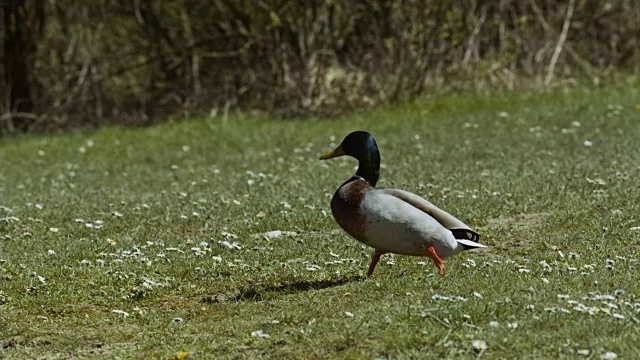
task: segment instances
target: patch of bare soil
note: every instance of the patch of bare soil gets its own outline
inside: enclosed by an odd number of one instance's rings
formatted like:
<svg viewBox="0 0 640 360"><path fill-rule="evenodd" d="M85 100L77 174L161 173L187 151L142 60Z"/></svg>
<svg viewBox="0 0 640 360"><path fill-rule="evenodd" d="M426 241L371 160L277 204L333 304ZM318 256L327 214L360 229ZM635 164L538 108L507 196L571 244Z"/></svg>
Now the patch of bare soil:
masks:
<svg viewBox="0 0 640 360"><path fill-rule="evenodd" d="M494 229L507 227L526 228L531 228L541 226L547 217L551 216L551 213L541 212L543 213L527 213L519 214L511 216L495 218L489 219L487 223L484 227L488 229Z"/></svg>
<svg viewBox="0 0 640 360"><path fill-rule="evenodd" d="M492 239L488 251L477 251L483 255L490 257L496 254L506 252L511 253L514 251L524 251L530 247L536 245L537 238L531 236L527 236L527 230L531 230L543 225L552 214L550 213L543 212L539 213L526 213L496 218L489 219L486 225L480 228L480 231L484 230L489 230L496 239ZM514 231L519 235L514 235Z"/></svg>

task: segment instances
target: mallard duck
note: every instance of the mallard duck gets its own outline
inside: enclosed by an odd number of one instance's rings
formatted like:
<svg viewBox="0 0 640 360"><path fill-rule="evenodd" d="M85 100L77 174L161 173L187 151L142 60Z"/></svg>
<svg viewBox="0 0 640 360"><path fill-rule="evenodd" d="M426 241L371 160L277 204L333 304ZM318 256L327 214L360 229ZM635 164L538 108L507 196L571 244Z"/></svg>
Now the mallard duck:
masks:
<svg viewBox="0 0 640 360"><path fill-rule="evenodd" d="M321 156L321 160L329 159L345 155L353 157L358 160L359 166L355 174L338 188L331 201L331 209L334 218L341 228L357 240L375 249L368 268L367 275L371 276L382 255L389 253L418 256L429 256L442 275L445 271L445 263L442 259L469 249L487 247L479 243L479 234L457 218L442 210L423 198L410 192L393 188L375 188L379 179L380 155L376 141L370 133L363 131L355 131L346 136L337 148Z"/></svg>

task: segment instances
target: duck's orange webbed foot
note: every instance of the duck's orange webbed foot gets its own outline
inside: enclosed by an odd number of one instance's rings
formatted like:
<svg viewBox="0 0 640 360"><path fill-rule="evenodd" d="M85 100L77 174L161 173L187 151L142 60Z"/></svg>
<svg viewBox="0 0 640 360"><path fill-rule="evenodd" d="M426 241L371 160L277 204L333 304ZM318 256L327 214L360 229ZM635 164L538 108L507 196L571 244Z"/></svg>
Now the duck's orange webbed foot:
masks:
<svg viewBox="0 0 640 360"><path fill-rule="evenodd" d="M434 247L430 246L426 248L428 256L430 256L432 260L438 269L440 273L440 274L444 274L445 270L445 263L438 255Z"/></svg>

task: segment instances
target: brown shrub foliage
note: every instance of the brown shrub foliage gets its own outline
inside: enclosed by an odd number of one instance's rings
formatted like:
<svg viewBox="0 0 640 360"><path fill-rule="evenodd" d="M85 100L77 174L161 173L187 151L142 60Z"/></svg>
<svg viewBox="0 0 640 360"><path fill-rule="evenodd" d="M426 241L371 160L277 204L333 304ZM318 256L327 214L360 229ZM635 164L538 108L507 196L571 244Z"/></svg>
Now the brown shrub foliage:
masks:
<svg viewBox="0 0 640 360"><path fill-rule="evenodd" d="M332 113L382 102L404 100L440 86L514 85L519 78L538 79L542 85L556 78L595 76L605 68L621 68L636 72L640 65L640 2L636 0L603 1L597 0L522 0L418 1L277 0L269 1L229 0L120 1L116 0L74 1L66 0L2 0L2 73L0 77L2 126L3 133L41 127L94 126L110 121L141 125L183 112L205 113L233 109L260 109L288 116L316 113Z"/></svg>

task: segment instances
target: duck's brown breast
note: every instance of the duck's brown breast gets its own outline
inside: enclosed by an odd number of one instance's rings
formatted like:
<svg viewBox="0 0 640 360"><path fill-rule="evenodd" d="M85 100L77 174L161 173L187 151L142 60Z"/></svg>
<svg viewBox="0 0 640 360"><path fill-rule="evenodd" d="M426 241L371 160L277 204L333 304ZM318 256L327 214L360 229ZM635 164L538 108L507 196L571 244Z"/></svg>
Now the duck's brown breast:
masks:
<svg viewBox="0 0 640 360"><path fill-rule="evenodd" d="M365 179L355 179L344 184L339 188L334 195L331 202L331 208L334 218L341 228L345 230L350 235L359 241L366 244L365 233L365 226L366 222L361 210L361 204L367 192L373 188Z"/></svg>

